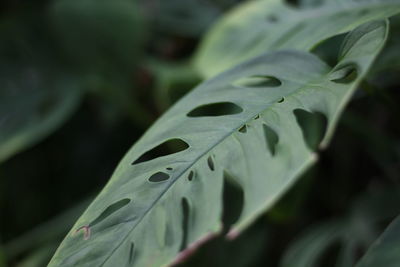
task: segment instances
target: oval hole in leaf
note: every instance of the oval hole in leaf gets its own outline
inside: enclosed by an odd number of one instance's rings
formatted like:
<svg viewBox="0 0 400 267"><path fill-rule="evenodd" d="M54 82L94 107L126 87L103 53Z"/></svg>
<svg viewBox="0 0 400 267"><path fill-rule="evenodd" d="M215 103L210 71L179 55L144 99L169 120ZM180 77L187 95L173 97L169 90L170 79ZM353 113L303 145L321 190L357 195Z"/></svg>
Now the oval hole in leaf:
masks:
<svg viewBox="0 0 400 267"><path fill-rule="evenodd" d="M184 250L187 246L188 239L189 221L189 214L190 210L188 201L186 198L182 198L181 204L182 206L182 240L180 248L180 251Z"/></svg>
<svg viewBox="0 0 400 267"><path fill-rule="evenodd" d="M151 182L157 183L158 182L162 182L167 180L171 177L166 173L162 172L158 172L154 174L148 179Z"/></svg>
<svg viewBox="0 0 400 267"><path fill-rule="evenodd" d="M305 110L301 109L295 109L293 112L300 127L302 131L305 142L310 149L314 151L317 149L325 134L327 126L327 118L323 113L319 112L309 112Z"/></svg>
<svg viewBox="0 0 400 267"><path fill-rule="evenodd" d="M156 158L173 154L186 150L189 146L185 141L181 139L176 138L174 139L170 139L159 145L141 155L138 159L133 162L132 165L152 160Z"/></svg>
<svg viewBox="0 0 400 267"><path fill-rule="evenodd" d="M207 163L211 171L214 171L215 169L215 168L213 159L210 155L207 160Z"/></svg>
<svg viewBox="0 0 400 267"><path fill-rule="evenodd" d="M242 133L246 133L247 131L247 125L243 125L241 128L240 127L238 131Z"/></svg>
<svg viewBox="0 0 400 267"><path fill-rule="evenodd" d="M190 171L189 175L188 176L188 180L191 181L193 180L194 176L194 171Z"/></svg>
<svg viewBox="0 0 400 267"><path fill-rule="evenodd" d="M267 76L255 75L257 76L253 76L242 78L238 80L233 83L234 86L244 87L251 88L255 88L274 87L278 87L282 85L281 81L275 77L271 76Z"/></svg>
<svg viewBox="0 0 400 267"><path fill-rule="evenodd" d="M352 82L356 79L358 75L358 71L356 65L354 64L349 64L338 68L331 73L329 79L333 82L343 84L347 84Z"/></svg>
<svg viewBox="0 0 400 267"><path fill-rule="evenodd" d="M225 232L229 231L229 228L237 222L242 212L244 205L244 192L241 186L236 183L233 179L228 173L224 172L223 198L223 210L222 221L225 228Z"/></svg>
<svg viewBox="0 0 400 267"><path fill-rule="evenodd" d="M279 140L279 138L276 132L270 127L265 124L263 124L263 128L267 146L272 155L275 155L276 147L277 144Z"/></svg>
<svg viewBox="0 0 400 267"><path fill-rule="evenodd" d="M135 251L134 248L134 243L132 242L130 243L129 256L128 263L131 265L133 263Z"/></svg>
<svg viewBox="0 0 400 267"><path fill-rule="evenodd" d="M194 109L187 114L188 117L195 117L214 116L219 116L232 115L240 113L244 110L239 106L231 102L220 102L218 103L213 103L200 106Z"/></svg>
<svg viewBox="0 0 400 267"><path fill-rule="evenodd" d="M127 198L126 198L118 201L109 206L94 220L87 226L92 227L95 225L99 223L117 211L125 206L130 203L131 199Z"/></svg>

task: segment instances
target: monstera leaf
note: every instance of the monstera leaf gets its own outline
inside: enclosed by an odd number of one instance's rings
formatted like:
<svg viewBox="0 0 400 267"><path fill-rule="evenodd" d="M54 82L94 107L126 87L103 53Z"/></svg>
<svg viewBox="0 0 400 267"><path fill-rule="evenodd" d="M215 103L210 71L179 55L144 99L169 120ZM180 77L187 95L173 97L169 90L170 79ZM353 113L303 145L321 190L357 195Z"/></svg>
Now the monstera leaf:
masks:
<svg viewBox="0 0 400 267"><path fill-rule="evenodd" d="M259 0L246 2L221 19L211 30L200 45L194 63L199 72L205 77L209 78L227 69L252 57L259 55L265 51L284 49L298 49L306 51L310 50L327 38L349 31L366 22L376 19L381 19L400 12L400 0L364 0L358 1L354 0L326 1L326 4L315 8L299 9L289 6L282 0Z"/></svg>
<svg viewBox="0 0 400 267"><path fill-rule="evenodd" d="M375 242L356 266L357 267L373 267L377 266L394 267L399 265L400 259L400 216L395 220L394 220L380 237Z"/></svg>
<svg viewBox="0 0 400 267"><path fill-rule="evenodd" d="M179 263L194 251L197 247L223 230L221 216L223 211L222 198L224 179L228 179L243 191L244 204L240 215L228 230L227 237L234 238L261 214L275 203L278 199L317 158L315 149L326 147L342 110L384 44L387 34L387 22L378 21L362 25L348 35L343 44L337 65L331 68L312 54L299 51L281 51L267 54L253 59L203 83L179 101L158 120L124 157L107 185L78 221L58 249L49 266L162 266ZM168 144L175 148L174 153L168 154L160 148ZM325 129L326 133L320 134L313 129Z"/></svg>

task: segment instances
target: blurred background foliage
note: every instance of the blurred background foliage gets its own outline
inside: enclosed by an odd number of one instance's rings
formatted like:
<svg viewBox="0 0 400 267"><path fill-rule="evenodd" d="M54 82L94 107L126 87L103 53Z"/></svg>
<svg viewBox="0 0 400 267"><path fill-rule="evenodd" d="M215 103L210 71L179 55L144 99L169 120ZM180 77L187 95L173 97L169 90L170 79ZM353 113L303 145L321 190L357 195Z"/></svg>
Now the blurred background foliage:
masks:
<svg viewBox="0 0 400 267"><path fill-rule="evenodd" d="M215 21L240 0L47 0L25 1L8 0L0 2L0 266L38 267L45 266L63 237L91 200L107 181L116 165L126 151L161 113L202 80L192 65L192 58L201 39ZM351 103L340 122L335 139L328 150L321 152L320 163L306 174L275 207L236 240L227 242L223 237L217 238L200 249L184 266L352 266L394 217L400 213L400 125L398 121L400 114L400 57L398 50L400 43L400 18L395 16L392 20L391 36L386 48ZM313 52L328 62L337 56L337 45L342 37L338 36L319 45ZM241 194L232 187L226 186L224 196L229 208L224 217L234 216L242 204ZM309 8L324 1L289 2L297 8Z"/></svg>

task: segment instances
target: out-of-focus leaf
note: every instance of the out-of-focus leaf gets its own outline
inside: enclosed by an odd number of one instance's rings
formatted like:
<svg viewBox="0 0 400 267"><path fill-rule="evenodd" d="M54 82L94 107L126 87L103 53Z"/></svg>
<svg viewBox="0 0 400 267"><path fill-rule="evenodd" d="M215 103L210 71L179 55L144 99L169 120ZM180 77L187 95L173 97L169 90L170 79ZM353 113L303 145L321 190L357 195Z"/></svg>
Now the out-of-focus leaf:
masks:
<svg viewBox="0 0 400 267"><path fill-rule="evenodd" d="M156 32L169 33L169 34L192 38L201 36L224 11L241 0L209 0L205 1L201 0L187 0L183 1L179 0L171 0L167 1L159 0L139 0L147 14L148 18L153 24L153 28Z"/></svg>
<svg viewBox="0 0 400 267"><path fill-rule="evenodd" d="M307 232L294 244L290 248L287 252L281 264L282 267L306 267L319 266L316 263L323 252L328 249L331 245L333 243L340 239L343 233L342 225L338 222L334 221L314 226Z"/></svg>
<svg viewBox="0 0 400 267"><path fill-rule="evenodd" d="M366 22L391 16L400 11L400 0L384 0L380 1L370 0L357 1L353 0L343 1L339 4L333 1L329 1L321 7L308 9L298 9L289 6L282 0L257 0L243 3L215 24L200 45L194 61L196 67L204 77L211 77L243 61L267 51L281 49L297 49L306 51L310 50L327 38L346 32Z"/></svg>
<svg viewBox="0 0 400 267"><path fill-rule="evenodd" d="M400 49L400 15L391 18L391 33L388 39L387 45L386 45L381 57L377 61L374 67L371 71L372 76L367 80L380 89L381 92L388 88L395 87L399 84L398 79L400 72L400 53L398 52Z"/></svg>
<svg viewBox="0 0 400 267"><path fill-rule="evenodd" d="M49 10L49 21L60 45L64 50L68 58L77 68L94 75L100 75L103 79L107 80L107 76L124 76L133 74L133 68L137 63L141 46L145 40L145 28L139 11L135 1L127 0L116 0L112 1L104 0L56 0L51 6Z"/></svg>
<svg viewBox="0 0 400 267"><path fill-rule="evenodd" d="M5 71L5 66L0 67L3 71L0 75L0 81L2 88L0 91L0 161L4 161L14 154L34 144L44 138L60 126L71 114L75 109L80 101L81 91L78 85L72 76L52 72L49 70L43 70L32 64L33 65L19 66L7 65L7 71Z"/></svg>
<svg viewBox="0 0 400 267"><path fill-rule="evenodd" d="M221 11L212 1L188 0L183 1L179 0L168 0L170 1L156 0L150 1L142 0L144 6L149 14L149 19L154 21L155 25L155 28L162 32L169 32L178 35L192 37L196 37L201 35L217 18L220 15Z"/></svg>
<svg viewBox="0 0 400 267"><path fill-rule="evenodd" d="M153 60L147 61L147 66L151 71L154 77L155 89L154 95L159 111L164 111L184 95L189 92L189 89L195 87L201 80L198 74L188 62L172 63Z"/></svg>
<svg viewBox="0 0 400 267"><path fill-rule="evenodd" d="M82 79L88 89L100 96L117 111L123 112L133 119L139 126L146 127L153 119L139 99L140 89L135 82L141 79L134 75L141 58L144 46L147 40L147 26L135 1L127 0L117 0L113 1L103 0L56 0L50 5L47 16L53 33L68 63L72 66Z"/></svg>
<svg viewBox="0 0 400 267"><path fill-rule="evenodd" d="M400 187L381 189L379 192L368 192L363 194L356 200L348 214L344 218L331 220L311 227L297 239L293 243L288 249L283 258L280 266L285 267L306 267L321 266L321 262L327 250L336 244L341 245L335 267L349 267L354 266L357 258L357 253L360 248L366 248L375 237L377 232L377 228L379 224L395 216L400 212L400 208L392 204L400 202ZM385 265L375 265L378 266L387 266Z"/></svg>
<svg viewBox="0 0 400 267"><path fill-rule="evenodd" d="M203 83L184 97L158 120L124 157L108 184L78 221L58 249L49 266L160 266L179 263L189 256L195 249L221 231L222 195L224 179L229 175L243 193L243 209L229 230L228 237L233 238L276 202L279 198L316 159L316 153L308 142L308 133L298 115L309 118L314 114L322 114L327 120L326 132L319 141L318 147L324 148L331 138L338 119L345 105L383 46L387 35L387 23L383 21L364 24L350 33L343 44L344 49L336 66L332 69L312 54L299 51L283 51L267 54L253 59ZM177 143L181 147L172 153L167 153L159 148L170 143Z"/></svg>
<svg viewBox="0 0 400 267"><path fill-rule="evenodd" d="M389 226L384 232L375 242L355 267L374 267L378 266L393 267L397 267L400 262L400 216L394 221Z"/></svg>
<svg viewBox="0 0 400 267"><path fill-rule="evenodd" d="M0 153L0 162L43 139L60 126L74 111L80 102L82 91L79 80L64 68L56 64L59 55L51 46L51 41L44 36L41 23L28 20L24 22L16 22L11 19L4 20L0 28L0 32L3 37L0 47ZM25 27L29 22L33 22L29 27Z"/></svg>
<svg viewBox="0 0 400 267"><path fill-rule="evenodd" d="M57 245L56 243L51 243L43 246L39 248L35 249L30 253L22 260L18 262L18 267L42 267L47 265L49 259L56 249Z"/></svg>
<svg viewBox="0 0 400 267"><path fill-rule="evenodd" d="M36 228L29 232L9 242L4 245L4 250L9 258L14 258L35 248L43 246L50 243L54 243L59 241L68 231L80 214L86 209L90 202L90 200L85 200L70 209L65 211L61 214L51 220L40 225ZM47 260L51 259L48 256Z"/></svg>
<svg viewBox="0 0 400 267"><path fill-rule="evenodd" d="M268 246L272 244L272 236L269 229L265 226L265 220L261 219L253 225L235 240L228 240L223 237L219 237L206 244L202 247L186 262L178 266L183 267L225 266L236 267L260 266L257 262L264 256L268 248Z"/></svg>

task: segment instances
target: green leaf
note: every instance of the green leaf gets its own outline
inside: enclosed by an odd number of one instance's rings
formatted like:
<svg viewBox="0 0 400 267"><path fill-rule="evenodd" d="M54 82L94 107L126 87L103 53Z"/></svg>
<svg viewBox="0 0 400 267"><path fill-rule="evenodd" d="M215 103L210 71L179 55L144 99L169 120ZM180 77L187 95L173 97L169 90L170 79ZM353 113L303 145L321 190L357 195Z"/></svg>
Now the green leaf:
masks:
<svg viewBox="0 0 400 267"><path fill-rule="evenodd" d="M377 266L394 267L398 266L400 261L400 216L395 220L394 220L379 238L375 242L355 267L373 267Z"/></svg>
<svg viewBox="0 0 400 267"><path fill-rule="evenodd" d="M329 222L314 226L302 235L290 248L287 252L280 266L285 267L309 267L318 266L316 263L319 258L323 252L327 250L332 244L340 239L343 235L343 227L340 222L334 221Z"/></svg>
<svg viewBox="0 0 400 267"><path fill-rule="evenodd" d="M387 22L379 21L360 26L349 35L343 46L348 48L336 66L332 69L312 54L298 51L281 51L264 55L253 59L201 84L182 99L162 116L132 148L123 159L105 188L78 221L58 249L49 266L162 266L180 262L186 258L203 243L222 231L222 193L224 181L229 176L243 192L244 202L239 218L230 228L227 237L234 238L277 200L316 159L316 153L308 146L304 136L303 125L299 125L294 112L300 110L313 114L322 114L327 120L326 132L319 146L321 148L327 145L342 110L384 44L387 36ZM257 83L235 83L247 77L253 77L279 80L280 84L267 82L267 86L259 87ZM265 124L279 137L274 142L274 155L269 149L264 131ZM167 153L159 147L172 142L176 144L174 153ZM355 77L347 80L348 72L342 72L350 66L356 73ZM130 202L118 209L113 208L123 200ZM339 78L337 72L344 76Z"/></svg>
<svg viewBox="0 0 400 267"><path fill-rule="evenodd" d="M59 54L55 50L49 37L45 32L45 23L32 17L28 14L22 13L24 19L20 21L14 18L4 19L0 27L0 33L4 37L0 45L0 83L1 87L0 92L0 163L13 155L43 139L60 126L73 112L79 104L82 94L82 89L79 84L79 80L59 64Z"/></svg>
<svg viewBox="0 0 400 267"><path fill-rule="evenodd" d="M400 0L384 0L380 1L370 0L357 1L353 0L348 0L337 3L330 1L320 7L307 9L299 9L289 6L282 0L258 0L246 2L236 8L230 13L222 18L210 31L200 45L194 61L195 66L203 76L209 78L237 64L267 51L282 49L297 49L305 51L309 51L325 39L349 31L366 22L391 16L400 11Z"/></svg>
<svg viewBox="0 0 400 267"><path fill-rule="evenodd" d="M147 12L152 15L148 19L153 20L158 31L171 33L178 35L192 37L197 37L204 33L204 32L216 19L220 15L221 11L211 0L205 3L200 0L187 0L183 1L179 0L172 0L166 1L160 0L156 0L149 4L147 0L142 0L144 7L148 9ZM154 8L155 5L158 8Z"/></svg>
<svg viewBox="0 0 400 267"><path fill-rule="evenodd" d="M111 2L104 0L56 0L50 6L48 12L48 20L56 37L60 47L64 50L67 58L79 70L95 75L101 74L102 79L110 78L114 79L117 77L126 79L125 76L131 75L133 68L137 63L143 44L146 40L144 35L145 31L145 26L135 1L127 0L116 0Z"/></svg>
<svg viewBox="0 0 400 267"><path fill-rule="evenodd" d="M305 267L322 266L321 262L329 249L336 245L340 246L339 254L334 266L341 267L349 267L355 264L360 248L366 248L377 237L377 227L383 222L396 216L400 211L400 207L391 205L400 201L400 186L377 190L376 188L360 195L351 206L351 209L341 218L337 218L313 225L298 237L296 237L294 241L289 247L284 255L280 267Z"/></svg>
<svg viewBox="0 0 400 267"><path fill-rule="evenodd" d="M3 71L0 77L0 83L3 87L0 91L0 162L41 140L58 128L72 113L76 108L80 100L81 93L80 89L71 76L57 74L39 69L34 65L18 67L8 65L7 71L2 67Z"/></svg>
<svg viewBox="0 0 400 267"><path fill-rule="evenodd" d="M187 62L174 63L159 61L151 59L146 64L155 77L155 90L154 97L159 111L164 111L196 85L200 83L201 79L197 73L193 69L191 64Z"/></svg>
<svg viewBox="0 0 400 267"><path fill-rule="evenodd" d="M147 38L147 28L137 3L131 0L117 0L113 1L101 0L56 0L51 3L47 12L48 22L66 60L84 81L86 87L104 99L109 109L115 112L123 112L131 118L137 124L143 127L148 127L148 122L154 119L138 100L140 92L135 86L140 77L133 76L135 69L139 64Z"/></svg>

